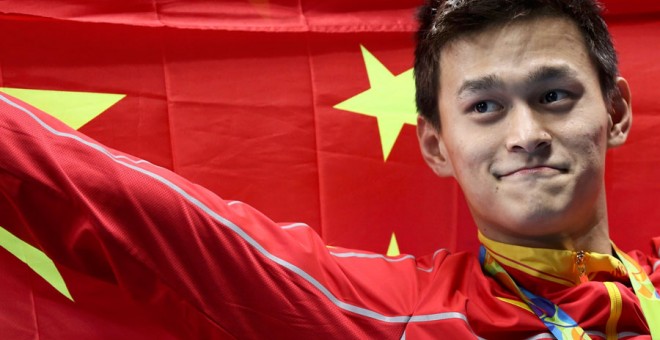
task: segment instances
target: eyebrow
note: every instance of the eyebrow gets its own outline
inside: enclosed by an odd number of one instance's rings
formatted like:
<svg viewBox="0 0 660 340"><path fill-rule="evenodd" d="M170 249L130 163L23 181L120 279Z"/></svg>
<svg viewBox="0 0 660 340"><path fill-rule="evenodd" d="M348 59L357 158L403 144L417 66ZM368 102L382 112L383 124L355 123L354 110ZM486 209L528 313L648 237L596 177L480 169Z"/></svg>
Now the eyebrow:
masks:
<svg viewBox="0 0 660 340"><path fill-rule="evenodd" d="M543 66L536 70L530 73L527 77L527 82L529 83L542 82L550 80L565 78L573 78L577 77L577 73L572 69L564 64L560 66Z"/></svg>
<svg viewBox="0 0 660 340"><path fill-rule="evenodd" d="M573 78L577 77L577 73L572 69L564 64L559 66L543 66L529 73L526 78L526 83L531 84L539 82L544 82L556 79L567 78ZM475 93L505 87L504 82L500 77L494 74L493 74L474 79L465 81L459 89L457 93L459 97L464 95L464 93Z"/></svg>
<svg viewBox="0 0 660 340"><path fill-rule="evenodd" d="M496 75L488 75L477 79L469 80L465 81L459 89L457 95L462 96L466 92L473 93L491 90L491 89L504 87L504 83L502 79Z"/></svg>

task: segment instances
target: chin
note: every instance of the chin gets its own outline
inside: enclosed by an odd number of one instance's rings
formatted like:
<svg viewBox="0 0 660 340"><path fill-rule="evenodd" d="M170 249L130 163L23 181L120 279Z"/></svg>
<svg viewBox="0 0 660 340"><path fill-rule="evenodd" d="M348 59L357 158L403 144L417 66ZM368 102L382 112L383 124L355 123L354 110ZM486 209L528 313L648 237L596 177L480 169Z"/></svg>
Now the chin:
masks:
<svg viewBox="0 0 660 340"><path fill-rule="evenodd" d="M560 235L568 232L567 227L573 225L567 217L566 212L562 209L526 209L522 208L507 212L503 212L497 216L495 223L490 223L486 222L487 225L492 225L491 229L497 229L498 233L514 235L531 238L548 237L555 235Z"/></svg>

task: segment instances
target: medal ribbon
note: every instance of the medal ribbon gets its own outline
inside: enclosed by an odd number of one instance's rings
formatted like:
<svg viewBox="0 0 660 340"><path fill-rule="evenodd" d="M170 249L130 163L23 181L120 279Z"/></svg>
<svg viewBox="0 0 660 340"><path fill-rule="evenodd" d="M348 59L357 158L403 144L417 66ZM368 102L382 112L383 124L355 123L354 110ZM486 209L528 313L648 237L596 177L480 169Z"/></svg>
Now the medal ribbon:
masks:
<svg viewBox="0 0 660 340"><path fill-rule="evenodd" d="M567 314L558 306L546 299L536 295L517 285L511 276L506 271L490 254L483 245L481 246L479 259L484 270L511 291L517 294L521 300L525 302L529 307L546 326L551 333L559 340L591 339L581 327Z"/></svg>
<svg viewBox="0 0 660 340"><path fill-rule="evenodd" d="M625 267L629 276L634 290L640 302L644 316L650 329L652 339L660 339L660 296L644 270L627 254L621 251L614 245L614 250Z"/></svg>
<svg viewBox="0 0 660 340"><path fill-rule="evenodd" d="M538 296L519 286L506 271L482 245L480 249L480 261L484 270L511 291L517 294L539 318L556 338L561 340L578 339L590 339L587 333L566 313L558 306L545 298ZM614 250L626 269L641 306L642 310L650 329L652 338L660 340L660 296L644 270L629 256L615 246Z"/></svg>

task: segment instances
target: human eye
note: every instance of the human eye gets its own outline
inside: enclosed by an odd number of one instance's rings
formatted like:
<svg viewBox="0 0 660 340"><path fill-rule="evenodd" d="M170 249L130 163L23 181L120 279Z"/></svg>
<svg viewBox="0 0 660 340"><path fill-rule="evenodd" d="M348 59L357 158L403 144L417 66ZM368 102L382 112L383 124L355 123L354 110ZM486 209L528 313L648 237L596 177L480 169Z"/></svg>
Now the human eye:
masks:
<svg viewBox="0 0 660 340"><path fill-rule="evenodd" d="M477 103L473 106L472 111L477 113L482 114L499 111L503 108L503 106L496 102L491 100L485 100Z"/></svg>
<svg viewBox="0 0 660 340"><path fill-rule="evenodd" d="M544 104L547 104L559 101L568 98L570 94L566 91L564 90L554 89L543 94L540 101Z"/></svg>

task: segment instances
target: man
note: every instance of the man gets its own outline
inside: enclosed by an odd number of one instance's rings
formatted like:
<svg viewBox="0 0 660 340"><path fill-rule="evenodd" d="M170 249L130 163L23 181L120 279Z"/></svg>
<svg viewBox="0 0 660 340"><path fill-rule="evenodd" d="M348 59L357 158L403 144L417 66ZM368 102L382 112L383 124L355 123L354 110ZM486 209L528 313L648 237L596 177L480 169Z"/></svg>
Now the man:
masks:
<svg viewBox="0 0 660 340"><path fill-rule="evenodd" d="M243 203L228 203L168 171L108 149L21 102L4 95L0 97L1 160L2 225L18 233L33 234L45 251L59 262L122 287L135 299L158 307L176 300L181 309L181 322L189 324L192 338L449 338L523 339L564 338L649 338L658 334L660 300L654 286L660 278L649 266L654 259L637 253L623 254L609 241L603 177L606 148L623 145L631 125L630 92L625 80L617 76L615 55L597 5L590 1L556 1L458 0L429 4L420 10L421 25L415 65L419 110L418 133L423 157L438 175L455 177L464 191L484 245L479 260L468 254L449 254L441 250L429 258L390 258L343 249L327 249L311 229L278 225ZM49 210L34 215L35 204Z"/></svg>

